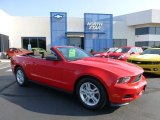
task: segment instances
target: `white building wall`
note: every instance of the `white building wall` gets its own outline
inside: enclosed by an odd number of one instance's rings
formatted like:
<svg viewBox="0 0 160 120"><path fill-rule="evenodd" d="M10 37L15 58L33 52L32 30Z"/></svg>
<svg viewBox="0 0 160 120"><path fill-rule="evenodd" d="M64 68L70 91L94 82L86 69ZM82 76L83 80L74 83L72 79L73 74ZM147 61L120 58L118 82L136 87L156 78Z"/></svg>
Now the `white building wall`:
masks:
<svg viewBox="0 0 160 120"><path fill-rule="evenodd" d="M136 25L151 24L160 23L160 10L152 9L148 10L139 12L131 13L132 14L127 14L126 17L127 25L130 26Z"/></svg>
<svg viewBox="0 0 160 120"><path fill-rule="evenodd" d="M139 25L142 24L152 23L152 10L145 10L147 11L143 11L129 14L126 15L127 17L126 16L127 26Z"/></svg>
<svg viewBox="0 0 160 120"><path fill-rule="evenodd" d="M11 46L9 47L22 47L21 38L22 37L46 37L46 46L48 50L50 47L50 18L48 17L13 17L12 20L12 31L13 31L10 37L11 42Z"/></svg>
<svg viewBox="0 0 160 120"><path fill-rule="evenodd" d="M11 32L11 26L12 24L11 23L12 17L8 15L8 14L1 10L0 11L0 34L3 34L9 36Z"/></svg>
<svg viewBox="0 0 160 120"><path fill-rule="evenodd" d="M152 12L152 23L160 23L160 10L157 10L153 9Z"/></svg>
<svg viewBox="0 0 160 120"><path fill-rule="evenodd" d="M129 27L125 24L127 23L123 21L113 21L113 39L127 39L127 45L130 46L134 46L135 44L135 37L134 33L135 29L131 27Z"/></svg>

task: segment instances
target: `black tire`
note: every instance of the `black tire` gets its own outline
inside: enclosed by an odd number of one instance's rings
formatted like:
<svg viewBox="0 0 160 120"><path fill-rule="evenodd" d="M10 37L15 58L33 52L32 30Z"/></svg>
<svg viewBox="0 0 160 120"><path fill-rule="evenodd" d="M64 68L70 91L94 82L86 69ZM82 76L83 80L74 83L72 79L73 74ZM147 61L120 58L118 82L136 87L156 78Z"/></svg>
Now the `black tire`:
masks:
<svg viewBox="0 0 160 120"><path fill-rule="evenodd" d="M16 75L16 80L18 84L18 85L23 87L28 85L28 80L22 68L20 67L19 66L16 70L15 77Z"/></svg>
<svg viewBox="0 0 160 120"><path fill-rule="evenodd" d="M84 78L79 81L76 86L76 95L81 104L86 108L92 110L98 110L103 108L108 102L108 96L106 92L104 87L102 85L98 80L88 77L86 78ZM89 84L91 89L91 90L89 93L87 90L87 84ZM86 90L88 92L83 92ZM97 91L98 92L93 92L93 91ZM92 99L93 98L95 99ZM88 101L85 101L86 100Z"/></svg>

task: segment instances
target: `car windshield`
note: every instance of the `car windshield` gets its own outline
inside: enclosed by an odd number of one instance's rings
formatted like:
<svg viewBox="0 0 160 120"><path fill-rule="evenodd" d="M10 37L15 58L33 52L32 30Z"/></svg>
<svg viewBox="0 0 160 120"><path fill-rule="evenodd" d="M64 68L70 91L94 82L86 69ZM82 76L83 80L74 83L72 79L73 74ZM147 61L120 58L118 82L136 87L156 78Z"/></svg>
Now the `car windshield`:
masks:
<svg viewBox="0 0 160 120"><path fill-rule="evenodd" d="M107 52L113 52L117 50L119 48L109 48Z"/></svg>
<svg viewBox="0 0 160 120"><path fill-rule="evenodd" d="M125 53L126 53L131 49L127 47L122 47L124 48L120 48L115 51L115 52L120 53L118 52Z"/></svg>
<svg viewBox="0 0 160 120"><path fill-rule="evenodd" d="M141 55L146 54L159 54L160 56L160 49L147 49L142 53L141 54Z"/></svg>
<svg viewBox="0 0 160 120"><path fill-rule="evenodd" d="M58 47L57 49L65 58L65 59L69 61L76 60L88 57L90 57L90 55L86 53L86 52L81 49L74 47Z"/></svg>

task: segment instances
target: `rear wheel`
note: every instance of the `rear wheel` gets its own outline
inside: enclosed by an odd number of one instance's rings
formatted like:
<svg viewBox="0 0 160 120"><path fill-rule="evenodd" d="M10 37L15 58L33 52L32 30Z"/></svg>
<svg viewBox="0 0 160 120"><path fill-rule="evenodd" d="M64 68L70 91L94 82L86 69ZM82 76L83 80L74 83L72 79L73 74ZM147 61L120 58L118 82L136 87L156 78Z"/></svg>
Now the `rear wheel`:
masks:
<svg viewBox="0 0 160 120"><path fill-rule="evenodd" d="M23 86L24 86L28 85L28 81L26 76L22 68L20 67L19 66L16 70L16 80L18 84L18 85Z"/></svg>
<svg viewBox="0 0 160 120"><path fill-rule="evenodd" d="M107 95L105 90L101 83L98 81L92 78L84 78L78 82L76 88L76 94L78 99L83 106L88 109L94 110L101 109L105 106L108 101L107 99Z"/></svg>

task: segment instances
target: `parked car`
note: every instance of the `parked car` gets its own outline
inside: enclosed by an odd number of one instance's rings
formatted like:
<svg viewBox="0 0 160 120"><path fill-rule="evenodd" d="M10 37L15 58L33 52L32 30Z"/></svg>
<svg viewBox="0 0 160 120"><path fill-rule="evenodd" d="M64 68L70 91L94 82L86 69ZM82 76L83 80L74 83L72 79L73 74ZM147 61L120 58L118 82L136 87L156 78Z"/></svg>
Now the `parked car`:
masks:
<svg viewBox="0 0 160 120"><path fill-rule="evenodd" d="M12 56L26 54L27 53L31 53L32 51L27 50L23 48L9 48L6 52L6 56L8 59L12 57Z"/></svg>
<svg viewBox="0 0 160 120"><path fill-rule="evenodd" d="M96 57L100 57L107 58L109 57L109 53L110 54L118 49L119 48L114 47L116 48L109 48L107 51L98 53L93 55Z"/></svg>
<svg viewBox="0 0 160 120"><path fill-rule="evenodd" d="M125 46L123 47L122 47L118 49L110 54L109 53L109 58L121 60L126 61L128 57L134 55L138 55L143 52L142 48L140 47L129 46Z"/></svg>
<svg viewBox="0 0 160 120"><path fill-rule="evenodd" d="M92 55L101 54L107 51L109 49L101 49L98 51L93 51L92 49L91 53Z"/></svg>
<svg viewBox="0 0 160 120"><path fill-rule="evenodd" d="M142 46L143 51L149 48L152 48L149 46Z"/></svg>
<svg viewBox="0 0 160 120"><path fill-rule="evenodd" d="M89 56L86 52L79 48L71 46L55 46L50 49L52 54L48 55L44 58L38 57L31 54L28 54L20 56L16 56L12 57L11 62L11 67L14 74L15 74L17 83L21 86L26 86L30 80L39 83L64 90L75 94L82 105L87 108L93 110L101 109L107 104L115 105L119 106L121 105L125 105L129 102L134 100L140 97L145 89L147 83L143 75L143 69L132 64L115 60L109 59L108 60L97 57Z"/></svg>
<svg viewBox="0 0 160 120"><path fill-rule="evenodd" d="M145 72L150 73L152 73L160 75L160 48L149 48L145 50L142 54L134 56L130 56L127 60L128 62L133 63L143 68Z"/></svg>

